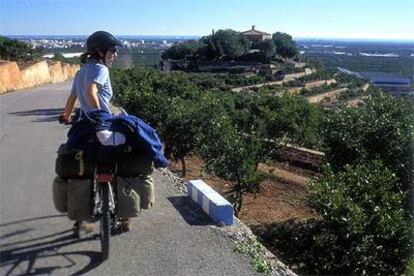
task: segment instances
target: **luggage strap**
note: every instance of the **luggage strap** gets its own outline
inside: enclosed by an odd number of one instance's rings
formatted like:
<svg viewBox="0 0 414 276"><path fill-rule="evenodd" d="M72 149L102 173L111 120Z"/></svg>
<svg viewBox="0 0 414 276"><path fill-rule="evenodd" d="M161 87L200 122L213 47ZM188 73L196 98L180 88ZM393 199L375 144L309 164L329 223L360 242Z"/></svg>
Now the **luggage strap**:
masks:
<svg viewBox="0 0 414 276"><path fill-rule="evenodd" d="M79 171L78 175L81 176L83 176L85 172L85 168L83 156L83 151L78 151L80 152L77 152L75 156L75 160L78 160L79 162Z"/></svg>

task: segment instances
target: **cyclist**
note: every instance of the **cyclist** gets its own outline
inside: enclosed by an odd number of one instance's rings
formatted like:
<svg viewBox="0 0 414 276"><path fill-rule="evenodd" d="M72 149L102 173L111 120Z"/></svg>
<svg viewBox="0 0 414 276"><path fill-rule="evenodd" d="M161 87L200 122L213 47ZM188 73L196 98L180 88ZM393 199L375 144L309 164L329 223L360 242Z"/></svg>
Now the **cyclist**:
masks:
<svg viewBox="0 0 414 276"><path fill-rule="evenodd" d="M64 111L61 115L61 120L66 123L70 122L76 101L79 100L80 104L80 118L87 119L87 113L97 110L104 110L110 113L110 101L113 95L109 71L117 56L118 47L122 47L122 43L111 34L105 31L97 31L88 37L86 43L87 51L81 57L82 66L75 76L70 94L67 99ZM79 221L74 224L81 230L87 232L91 232L95 230L95 224L82 221ZM130 219L126 219L123 224L123 228L128 231L131 227L131 223Z"/></svg>
<svg viewBox="0 0 414 276"><path fill-rule="evenodd" d="M117 51L118 47L122 47L122 43L111 34L105 31L97 31L88 37L86 44L88 51L81 56L81 61L84 65L77 73L74 79L71 93L67 99L65 108L62 117L64 122L69 122L76 100L79 99L81 112L81 116L86 116L87 113L92 111L102 109L110 112L109 103L113 95L109 73L109 69L117 56Z"/></svg>

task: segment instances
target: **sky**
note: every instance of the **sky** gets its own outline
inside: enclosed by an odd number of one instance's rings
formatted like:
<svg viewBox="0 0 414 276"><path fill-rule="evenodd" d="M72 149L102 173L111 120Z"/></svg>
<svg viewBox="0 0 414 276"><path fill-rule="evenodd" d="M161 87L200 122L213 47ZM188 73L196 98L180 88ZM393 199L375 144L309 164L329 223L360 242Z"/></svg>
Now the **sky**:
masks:
<svg viewBox="0 0 414 276"><path fill-rule="evenodd" d="M210 34L213 29L232 29L238 31L247 31L255 24L256 29L270 33L279 31L287 33L296 38L338 38L414 40L414 0L0 0L0 35L88 35L97 30L106 30L119 36L126 35L183 35L200 36Z"/></svg>

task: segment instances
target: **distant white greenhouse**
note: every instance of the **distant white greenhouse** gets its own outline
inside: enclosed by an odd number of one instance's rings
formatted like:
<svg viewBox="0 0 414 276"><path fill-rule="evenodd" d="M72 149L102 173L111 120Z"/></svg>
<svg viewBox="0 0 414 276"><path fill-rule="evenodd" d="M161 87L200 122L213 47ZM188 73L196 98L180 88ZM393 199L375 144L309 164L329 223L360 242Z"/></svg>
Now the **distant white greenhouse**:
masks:
<svg viewBox="0 0 414 276"><path fill-rule="evenodd" d="M75 53L62 53L63 57L68 58L79 57L84 53L82 52L77 52ZM55 54L54 53L51 53L43 55L43 58L53 58Z"/></svg>

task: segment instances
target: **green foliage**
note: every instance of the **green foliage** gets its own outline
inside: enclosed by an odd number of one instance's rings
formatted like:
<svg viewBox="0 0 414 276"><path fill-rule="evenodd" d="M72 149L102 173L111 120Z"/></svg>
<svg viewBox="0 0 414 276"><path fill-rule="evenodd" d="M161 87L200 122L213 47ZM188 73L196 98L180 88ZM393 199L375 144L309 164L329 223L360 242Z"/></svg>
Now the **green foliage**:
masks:
<svg viewBox="0 0 414 276"><path fill-rule="evenodd" d="M332 88L330 85L324 84L322 86L310 88L309 89L303 88L300 91L300 95L302 95L306 97L309 96L325 93L333 89Z"/></svg>
<svg viewBox="0 0 414 276"><path fill-rule="evenodd" d="M124 71L118 70L113 71L114 88L117 92L115 97L115 101L126 108L130 113L136 115L157 128L166 145L165 151L167 156L172 159L180 160L182 164L182 175L184 176L186 172L184 157L194 150L197 144L201 130L201 122L209 118L202 118L202 106L203 100L196 86L192 85L188 79L184 74L164 74L154 70L139 68Z"/></svg>
<svg viewBox="0 0 414 276"><path fill-rule="evenodd" d="M350 88L361 87L367 82L362 79L355 76L348 74L340 73L335 76L335 80L340 84L345 84Z"/></svg>
<svg viewBox="0 0 414 276"><path fill-rule="evenodd" d="M218 176L231 181L235 182L234 192L229 199L234 204L236 217L241 209L243 201L243 194L247 191L257 189L261 181L261 177L257 172L257 166L262 158L262 148L263 142L261 135L247 136L237 131L230 118L225 111L216 110L210 119L210 123L203 127L203 137L199 151L203 159L206 160L206 167L208 171L213 172ZM258 129L252 129L253 132Z"/></svg>
<svg viewBox="0 0 414 276"><path fill-rule="evenodd" d="M316 131L322 116L320 109L315 106L310 104L302 97L286 94L281 97L276 96L273 94L265 91L252 94L241 94L239 93L234 95L235 107L233 114L235 122L242 131L249 133L249 129L253 122L262 123L264 128L264 137L268 139L272 139L275 143L283 141L302 146L308 146L312 148L320 148L320 138Z"/></svg>
<svg viewBox="0 0 414 276"><path fill-rule="evenodd" d="M65 58L62 53L58 52L54 54L53 59L59 61L64 61L65 59Z"/></svg>
<svg viewBox="0 0 414 276"><path fill-rule="evenodd" d="M161 56L164 59L171 59L175 60L184 59L187 57L192 57L198 50L200 48L204 46L204 44L198 41L192 40L188 40L174 45L165 51Z"/></svg>
<svg viewBox="0 0 414 276"><path fill-rule="evenodd" d="M277 32L272 35L272 40L273 40L276 47L276 50L277 54L285 58L291 58L298 54L298 50L296 44L293 40L291 36L285 33L279 32Z"/></svg>
<svg viewBox="0 0 414 276"><path fill-rule="evenodd" d="M194 151L198 144L202 130L202 125L204 120L209 118L199 118L204 115L203 111L202 102L197 102L176 97L174 98L167 98L165 104L168 108L168 115L162 123L159 130L163 137L166 145L165 152L167 157L175 159L176 161L180 160L182 165L182 177L186 176L186 169L184 157Z"/></svg>
<svg viewBox="0 0 414 276"><path fill-rule="evenodd" d="M253 259L252 264L255 269L257 272L266 274L266 275L270 273L270 268L271 270L270 264L263 259L257 257Z"/></svg>
<svg viewBox="0 0 414 276"><path fill-rule="evenodd" d="M236 245L235 250L237 252L241 254L249 256L253 259L251 263L257 272L263 273L267 275L268 274L270 273L271 267L269 263L267 262L262 258L260 256L263 251L263 247L255 238L251 238L247 240Z"/></svg>
<svg viewBox="0 0 414 276"><path fill-rule="evenodd" d="M309 104L306 100L298 96L286 95L281 98L281 108L279 109L280 123L277 123L282 126L285 134L285 139L289 142L293 144L317 149L321 147L321 139L320 135L317 131L318 128L323 115L321 111L317 106Z"/></svg>
<svg viewBox="0 0 414 276"><path fill-rule="evenodd" d="M343 108L327 116L321 127L321 132L324 139L326 157L331 167L324 171L322 178L311 185L311 202L324 219L330 234L340 246L328 249L334 256L342 256L340 260L332 258L330 264L339 262L350 271L365 274L397 275L403 272L407 257L409 245L409 219L405 209L409 187L409 148L413 133L413 106L403 99L386 96L379 94L368 99L363 107L357 109L351 108Z"/></svg>
<svg viewBox="0 0 414 276"><path fill-rule="evenodd" d="M113 87L116 92L114 96L114 102L119 105L123 106L129 113L137 116L157 128L162 120L163 116L162 102L154 89L153 82L161 81L161 74L153 70L149 70L141 68L134 69L122 71L123 70L112 70Z"/></svg>
<svg viewBox="0 0 414 276"><path fill-rule="evenodd" d="M343 108L333 113L328 115L321 126L321 132L326 148L325 152L327 160L335 170L340 170L344 165L349 164L358 163L367 160L373 160L377 159L382 160L387 167L393 170L406 186L408 185L408 158L409 144L414 132L413 114L413 106L408 102L403 99L384 95L379 95L366 100L366 104L362 107L357 109L353 108Z"/></svg>
<svg viewBox="0 0 414 276"><path fill-rule="evenodd" d="M226 76L207 74L164 73L149 69L136 68L124 71L113 69L112 76L116 102L158 129L161 137L166 143L166 150L170 157L183 161L183 174L185 170L184 156L197 151L205 161L207 169L217 175L234 183L234 189L229 198L234 204L236 213L240 211L244 192L256 191L263 177L257 171L258 164L268 159L276 145L268 142L286 142L316 148L323 148L331 168L325 171L319 182L312 184L312 204L320 213L324 220L308 229L299 227L300 233L292 230L290 234L280 227L271 234L280 249L285 247L293 255L285 257L296 262L305 273L330 274L350 273L367 274L395 274L403 272L407 245L407 215L404 211L405 196L408 189L408 146L413 134L412 106L406 101L379 94L365 100L366 104L358 109L345 107L331 113L326 114L299 96L280 96L273 89L263 88L254 93L235 93L224 90L247 80L237 75ZM260 260L255 264L260 269L266 267ZM206 91L211 88L219 88L223 90ZM300 249L293 251L292 243Z"/></svg>
<svg viewBox="0 0 414 276"><path fill-rule="evenodd" d="M173 73L167 74L153 70L140 68L135 68L126 71L116 70L112 71L115 94L115 101L126 108L130 113L136 115L157 128L166 145L166 152L170 158L181 161L185 175L185 164L184 157L194 151L199 151L207 163L207 168L219 176L235 182L234 194L230 198L235 205L236 210L240 210L242 203L242 194L248 191L257 189L262 177L256 172L258 163L269 157L276 146L263 143L267 139L272 139L276 142L282 138L302 145L316 144L317 139L314 131L318 118L318 110L310 105L304 100L297 97L276 97L270 94L260 92L255 95L222 92L218 93L202 91L196 86L203 87L196 81L202 77L196 74ZM240 80L238 76L215 76L213 83L219 80L236 83Z"/></svg>
<svg viewBox="0 0 414 276"><path fill-rule="evenodd" d="M266 247L271 248L282 261L288 264L294 271L300 275L347 275L352 273L348 267L344 265L344 261L347 257L347 250L349 247L343 234L323 221L312 220L302 221L291 220L281 223L273 223L259 229L252 230L263 239Z"/></svg>
<svg viewBox="0 0 414 276"><path fill-rule="evenodd" d="M372 275L377 274L395 275L402 272L407 259L409 239L408 216L404 208L404 192L401 188L401 184L393 172L378 161L372 161L361 165L345 166L343 171L335 173L327 167L322 178L310 185L310 199L313 206L330 226L339 231L335 234L336 240L344 243L340 251L346 249L342 262L343 266L358 274ZM335 247L326 250L331 252ZM324 238L317 235L316 238Z"/></svg>
<svg viewBox="0 0 414 276"><path fill-rule="evenodd" d="M220 59L226 58L229 59L234 59L234 58L242 55L248 51L250 47L250 43L244 36L233 30L227 29L225 30L219 30L212 35L207 37L202 38L201 41L205 43L207 48L199 53L201 55L206 54L207 58L213 55L215 58Z"/></svg>
<svg viewBox="0 0 414 276"><path fill-rule="evenodd" d="M269 62L272 57L276 54L276 46L273 40L269 39L267 40L259 41L253 44L252 47L253 49L257 49L261 51L261 52L264 56L266 62Z"/></svg>
<svg viewBox="0 0 414 276"><path fill-rule="evenodd" d="M354 88L349 90L344 93L341 93L340 95L336 97L337 100L341 102L345 102L345 101L366 96L367 93L361 89Z"/></svg>
<svg viewBox="0 0 414 276"><path fill-rule="evenodd" d="M202 89L209 89L216 88L222 90L228 90L231 88L239 86L244 86L256 84L261 83L266 80L261 76L255 75L257 76L247 78L243 75L239 74L224 74L202 73L187 73L186 75L192 83Z"/></svg>
<svg viewBox="0 0 414 276"><path fill-rule="evenodd" d="M224 60L240 60L245 61L268 62L277 54L283 57L288 58L294 57L298 52L296 45L291 36L287 34L278 32L273 35L272 39L260 41L253 44L243 35L231 29L217 30L214 34L202 37L199 41L191 40L178 43L166 50L162 55L162 59L189 59L195 62L201 61ZM247 53L252 49L257 49L261 51L257 53Z"/></svg>
<svg viewBox="0 0 414 276"><path fill-rule="evenodd" d="M38 53L33 50L29 45L24 43L17 40L13 40L3 36L0 36L0 59L14 61L27 61L35 59L40 57Z"/></svg>
<svg viewBox="0 0 414 276"><path fill-rule="evenodd" d="M406 270L404 274L406 276L413 276L414 274L414 260L411 260L408 264L406 268Z"/></svg>

